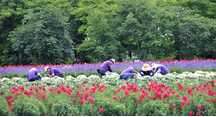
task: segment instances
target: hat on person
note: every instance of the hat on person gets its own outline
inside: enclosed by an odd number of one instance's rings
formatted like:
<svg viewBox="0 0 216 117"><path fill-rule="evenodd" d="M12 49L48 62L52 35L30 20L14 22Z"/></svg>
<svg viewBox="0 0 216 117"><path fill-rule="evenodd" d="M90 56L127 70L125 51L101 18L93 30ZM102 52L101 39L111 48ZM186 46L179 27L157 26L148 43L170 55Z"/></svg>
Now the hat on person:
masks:
<svg viewBox="0 0 216 117"><path fill-rule="evenodd" d="M151 68L149 64L144 64L142 68L143 71L147 71L152 69Z"/></svg>
<svg viewBox="0 0 216 117"><path fill-rule="evenodd" d="M45 66L45 70L46 72L48 68L51 68L47 66L46 68Z"/></svg>
<svg viewBox="0 0 216 117"><path fill-rule="evenodd" d="M37 69L35 68L33 68L29 70L29 72Z"/></svg>
<svg viewBox="0 0 216 117"><path fill-rule="evenodd" d="M110 59L111 62L112 60L115 65L115 59Z"/></svg>
<svg viewBox="0 0 216 117"><path fill-rule="evenodd" d="M133 69L133 67L131 66L127 69Z"/></svg>

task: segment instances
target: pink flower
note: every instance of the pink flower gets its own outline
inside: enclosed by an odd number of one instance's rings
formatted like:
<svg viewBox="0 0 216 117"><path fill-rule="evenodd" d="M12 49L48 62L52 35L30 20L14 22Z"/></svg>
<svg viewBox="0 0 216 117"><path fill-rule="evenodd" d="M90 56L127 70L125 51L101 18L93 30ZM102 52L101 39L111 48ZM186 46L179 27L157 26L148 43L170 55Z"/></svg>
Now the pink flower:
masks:
<svg viewBox="0 0 216 117"><path fill-rule="evenodd" d="M123 105L126 106L126 104Z"/></svg>
<svg viewBox="0 0 216 117"><path fill-rule="evenodd" d="M198 116L200 116L200 112L199 112L195 114Z"/></svg>
<svg viewBox="0 0 216 117"><path fill-rule="evenodd" d="M33 82L32 85L33 86L34 86Z"/></svg>
<svg viewBox="0 0 216 117"><path fill-rule="evenodd" d="M216 98L215 97L214 102L216 102Z"/></svg>
<svg viewBox="0 0 216 117"><path fill-rule="evenodd" d="M190 105L190 101L187 101L186 104L189 105Z"/></svg>
<svg viewBox="0 0 216 117"><path fill-rule="evenodd" d="M210 102L210 99L207 99L207 102Z"/></svg>
<svg viewBox="0 0 216 117"><path fill-rule="evenodd" d="M0 97L2 95L1 91L0 93Z"/></svg>
<svg viewBox="0 0 216 117"><path fill-rule="evenodd" d="M99 108L99 112L102 112L100 113L104 112L104 109L103 108Z"/></svg>
<svg viewBox="0 0 216 117"><path fill-rule="evenodd" d="M92 83L92 86L95 86L95 83Z"/></svg>
<svg viewBox="0 0 216 117"><path fill-rule="evenodd" d="M175 98L179 97L179 95L178 93L175 97Z"/></svg>
<svg viewBox="0 0 216 117"><path fill-rule="evenodd" d="M127 85L130 83L126 82Z"/></svg>
<svg viewBox="0 0 216 117"><path fill-rule="evenodd" d="M198 109L202 110L202 106L200 105L198 105Z"/></svg>
<svg viewBox="0 0 216 117"><path fill-rule="evenodd" d="M191 112L189 112L189 116L193 116L193 113Z"/></svg>
<svg viewBox="0 0 216 117"><path fill-rule="evenodd" d="M41 97L37 96L37 100L40 100L40 98Z"/></svg>
<svg viewBox="0 0 216 117"><path fill-rule="evenodd" d="M12 97L10 94L8 97L8 99L9 101Z"/></svg>
<svg viewBox="0 0 216 117"><path fill-rule="evenodd" d="M45 97L45 95L42 95L42 99L46 98Z"/></svg>
<svg viewBox="0 0 216 117"><path fill-rule="evenodd" d="M114 100L118 100L118 97L114 96L113 98Z"/></svg>
<svg viewBox="0 0 216 117"><path fill-rule="evenodd" d="M175 107L174 103L171 107L171 109L175 108Z"/></svg>
<svg viewBox="0 0 216 117"><path fill-rule="evenodd" d="M14 111L14 109L12 108L10 108L10 111Z"/></svg>
<svg viewBox="0 0 216 117"><path fill-rule="evenodd" d="M108 86L105 86L105 90L107 87Z"/></svg>
<svg viewBox="0 0 216 117"><path fill-rule="evenodd" d="M184 106L185 104L185 102L181 102L181 106Z"/></svg>
<svg viewBox="0 0 216 117"><path fill-rule="evenodd" d="M71 86L67 85L67 89L68 88Z"/></svg>
<svg viewBox="0 0 216 117"><path fill-rule="evenodd" d="M52 103L51 107L55 107L54 103L53 105Z"/></svg>
<svg viewBox="0 0 216 117"><path fill-rule="evenodd" d="M71 101L74 103L76 103L76 100L74 99Z"/></svg>
<svg viewBox="0 0 216 117"><path fill-rule="evenodd" d="M141 103L141 100L137 99L137 103Z"/></svg>
<svg viewBox="0 0 216 117"><path fill-rule="evenodd" d="M186 101L187 101L187 96L183 96L183 100Z"/></svg>
<svg viewBox="0 0 216 117"><path fill-rule="evenodd" d="M83 81L81 84L84 85Z"/></svg>

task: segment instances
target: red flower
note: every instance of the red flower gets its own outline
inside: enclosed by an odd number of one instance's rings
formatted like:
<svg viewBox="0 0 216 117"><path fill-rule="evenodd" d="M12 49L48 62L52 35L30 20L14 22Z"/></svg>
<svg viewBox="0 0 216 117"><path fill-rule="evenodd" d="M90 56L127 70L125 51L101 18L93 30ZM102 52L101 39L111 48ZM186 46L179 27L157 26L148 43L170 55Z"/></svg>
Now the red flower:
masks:
<svg viewBox="0 0 216 117"><path fill-rule="evenodd" d="M105 90L107 87L108 86L105 86Z"/></svg>
<svg viewBox="0 0 216 117"><path fill-rule="evenodd" d="M186 104L189 105L190 105L190 101L187 101Z"/></svg>
<svg viewBox="0 0 216 117"><path fill-rule="evenodd" d="M216 98L215 97L214 102L216 102Z"/></svg>
<svg viewBox="0 0 216 117"><path fill-rule="evenodd" d="M113 98L114 100L118 100L118 97L114 96Z"/></svg>
<svg viewBox="0 0 216 117"><path fill-rule="evenodd" d="M189 112L189 116L193 116L193 113L191 112Z"/></svg>
<svg viewBox="0 0 216 117"><path fill-rule="evenodd" d="M10 94L8 97L8 99L9 101L12 97Z"/></svg>
<svg viewBox="0 0 216 117"><path fill-rule="evenodd" d="M14 111L14 109L12 108L10 108L10 111Z"/></svg>
<svg viewBox="0 0 216 117"><path fill-rule="evenodd" d="M127 85L130 83L126 82Z"/></svg>
<svg viewBox="0 0 216 117"><path fill-rule="evenodd" d="M179 95L178 93L175 97L175 98L179 97Z"/></svg>
<svg viewBox="0 0 216 117"><path fill-rule="evenodd" d="M123 105L126 106L126 104Z"/></svg>
<svg viewBox="0 0 216 117"><path fill-rule="evenodd" d="M200 116L200 112L199 112L195 114L198 116Z"/></svg>
<svg viewBox="0 0 216 117"><path fill-rule="evenodd" d="M186 101L187 101L187 96L183 96L183 100Z"/></svg>
<svg viewBox="0 0 216 117"><path fill-rule="evenodd" d="M200 105L198 105L198 109L202 110L202 106Z"/></svg>
<svg viewBox="0 0 216 117"><path fill-rule="evenodd" d="M0 93L0 97L2 95L1 91Z"/></svg>
<svg viewBox="0 0 216 117"><path fill-rule="evenodd" d="M76 100L74 99L71 101L74 103L76 103Z"/></svg>
<svg viewBox="0 0 216 117"><path fill-rule="evenodd" d="M181 106L184 106L185 104L185 102L181 102Z"/></svg>
<svg viewBox="0 0 216 117"><path fill-rule="evenodd" d="M95 86L95 83L92 83L92 86Z"/></svg>
<svg viewBox="0 0 216 117"><path fill-rule="evenodd" d="M69 88L69 85L67 85L67 88Z"/></svg>
<svg viewBox="0 0 216 117"><path fill-rule="evenodd" d="M37 100L40 100L40 98L41 97L37 96Z"/></svg>
<svg viewBox="0 0 216 117"><path fill-rule="evenodd" d="M171 109L175 108L175 107L174 103L171 107Z"/></svg>
<svg viewBox="0 0 216 117"><path fill-rule="evenodd" d="M207 102L210 102L210 99L207 99Z"/></svg>
<svg viewBox="0 0 216 117"><path fill-rule="evenodd" d="M45 91L46 89L44 86L43 90Z"/></svg>
<svg viewBox="0 0 216 117"><path fill-rule="evenodd" d="M84 85L83 81L81 84Z"/></svg>
<svg viewBox="0 0 216 117"><path fill-rule="evenodd" d="M60 94L61 92L61 90L57 90L57 93Z"/></svg>
<svg viewBox="0 0 216 117"><path fill-rule="evenodd" d="M42 99L46 98L45 97L45 95L42 95Z"/></svg>
<svg viewBox="0 0 216 117"><path fill-rule="evenodd" d="M53 105L52 103L51 107L55 107L54 103Z"/></svg>
<svg viewBox="0 0 216 117"><path fill-rule="evenodd" d="M102 112L100 113L104 112L104 109L103 108L99 108L99 112Z"/></svg>
<svg viewBox="0 0 216 117"><path fill-rule="evenodd" d="M153 98L150 94L148 97L148 99L152 99Z"/></svg>
<svg viewBox="0 0 216 117"><path fill-rule="evenodd" d="M137 98L137 103L141 103L142 102L138 99Z"/></svg>
<svg viewBox="0 0 216 117"><path fill-rule="evenodd" d="M32 85L33 86L34 86L33 82Z"/></svg>

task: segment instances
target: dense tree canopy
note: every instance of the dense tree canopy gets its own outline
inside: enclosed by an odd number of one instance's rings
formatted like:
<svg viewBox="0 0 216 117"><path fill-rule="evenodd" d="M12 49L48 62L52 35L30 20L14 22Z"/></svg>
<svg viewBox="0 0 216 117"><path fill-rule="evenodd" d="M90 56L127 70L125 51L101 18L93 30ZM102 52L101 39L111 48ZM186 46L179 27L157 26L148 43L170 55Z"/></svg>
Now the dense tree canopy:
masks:
<svg viewBox="0 0 216 117"><path fill-rule="evenodd" d="M143 60L164 60L177 59L210 58L216 58L216 52L215 46L216 42L216 2L213 0L130 0L9 0L1 0L0 3L0 60L0 66L11 64L36 64L51 63L55 64L64 63L74 63L80 57L82 62L91 62L102 61L113 58L119 61L123 59L137 58Z"/></svg>

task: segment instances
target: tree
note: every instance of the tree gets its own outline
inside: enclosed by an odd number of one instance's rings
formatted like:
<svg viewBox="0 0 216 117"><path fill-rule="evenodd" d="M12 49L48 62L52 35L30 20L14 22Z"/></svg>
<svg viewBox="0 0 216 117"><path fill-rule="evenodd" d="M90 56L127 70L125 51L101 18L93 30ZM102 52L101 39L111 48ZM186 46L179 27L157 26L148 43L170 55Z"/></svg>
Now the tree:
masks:
<svg viewBox="0 0 216 117"><path fill-rule="evenodd" d="M68 26L67 22L68 18L63 16L61 10L55 7L47 6L46 6L39 12L33 13L31 10L29 14L25 15L23 20L22 21L22 25L11 32L9 36L9 40L13 43L12 48L17 51L20 55L23 60L22 56L26 56L26 60L33 61L32 64L47 63L59 64L60 63L67 60L68 59L73 58L73 51L74 49L72 44L73 42L70 38L69 34L68 33Z"/></svg>

